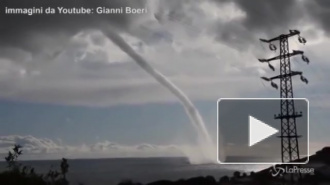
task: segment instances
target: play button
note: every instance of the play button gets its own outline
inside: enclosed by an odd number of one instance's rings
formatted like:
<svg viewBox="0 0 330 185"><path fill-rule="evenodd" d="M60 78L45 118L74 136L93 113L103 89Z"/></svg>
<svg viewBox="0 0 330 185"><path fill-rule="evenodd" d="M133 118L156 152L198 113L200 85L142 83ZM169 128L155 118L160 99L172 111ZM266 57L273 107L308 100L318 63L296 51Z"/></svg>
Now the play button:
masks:
<svg viewBox="0 0 330 185"><path fill-rule="evenodd" d="M292 137L291 133L287 132L288 128L297 130L297 135L302 136L298 138L299 146L299 152L300 156L309 156L308 149L308 102L304 99L294 99L295 110L282 111L281 109L284 99L258 99L254 98L248 99L238 98L240 99L223 98L218 101L217 114L217 154L219 163L224 164L283 164L282 157L283 147L288 147L290 138L292 143L296 142ZM305 160L298 164L303 164L307 162L308 158L300 158ZM284 164L292 164L290 161ZM295 122L296 128L292 127Z"/></svg>
<svg viewBox="0 0 330 185"><path fill-rule="evenodd" d="M249 116L249 145L250 147L256 144L273 135L277 133L278 131L278 130L257 119L252 116Z"/></svg>

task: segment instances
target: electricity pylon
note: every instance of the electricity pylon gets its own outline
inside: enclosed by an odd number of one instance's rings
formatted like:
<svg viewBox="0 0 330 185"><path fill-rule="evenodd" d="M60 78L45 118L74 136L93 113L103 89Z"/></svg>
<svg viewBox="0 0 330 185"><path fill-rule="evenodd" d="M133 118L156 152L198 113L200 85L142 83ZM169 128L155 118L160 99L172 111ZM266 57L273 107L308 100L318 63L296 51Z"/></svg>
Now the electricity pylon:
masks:
<svg viewBox="0 0 330 185"><path fill-rule="evenodd" d="M298 39L300 43L305 44L306 40L300 36L300 32L297 30L290 30L290 34L283 34L270 40L260 39L261 42L269 43L269 47L271 51L276 51L276 46L271 42L279 41L280 55L272 58L266 59L259 59L260 62L264 63L268 63L268 66L275 72L275 68L269 62L276 60L280 60L280 75L268 78L264 77L261 77L263 80L270 81L273 88L278 89L278 85L272 81L278 79L280 80L280 86L281 110L280 114L274 115L275 119L281 119L281 135L279 136L281 139L281 157L283 163L288 163L300 159L298 138L302 136L297 135L296 118L302 117L302 113L296 112L294 104L293 95L292 76L300 76L300 79L307 84L308 80L304 77L302 71L292 71L291 68L290 58L297 55L302 55L302 60L309 64L309 59L305 56L303 51L297 50L293 50L290 54L289 47L289 43L288 39L293 36L298 35ZM293 184L293 176L291 176L291 181Z"/></svg>

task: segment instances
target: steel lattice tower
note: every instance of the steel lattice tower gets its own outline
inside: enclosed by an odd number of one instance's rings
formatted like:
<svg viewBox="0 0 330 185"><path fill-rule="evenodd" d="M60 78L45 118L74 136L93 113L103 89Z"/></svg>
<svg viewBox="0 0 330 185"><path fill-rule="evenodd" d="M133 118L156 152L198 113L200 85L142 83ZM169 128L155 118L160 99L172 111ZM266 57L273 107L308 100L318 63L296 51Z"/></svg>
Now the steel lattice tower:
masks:
<svg viewBox="0 0 330 185"><path fill-rule="evenodd" d="M288 39L293 36L298 35L299 42L305 44L306 40L300 36L300 32L297 30L290 30L290 34L283 34L270 40L260 39L263 42L269 43L270 50L276 50L276 46L271 42L279 41L280 52L279 56L267 59L259 59L259 61L263 63L266 62L273 71L276 69L270 64L271 61L276 60L280 60L280 75L269 78L261 77L264 80L271 82L272 87L278 89L278 85L272 81L279 78L280 82L280 96L281 100L280 104L281 110L280 114L275 115L274 118L281 120L281 135L279 136L281 139L281 158L283 163L289 163L300 159L298 138L302 137L297 134L296 118L302 117L302 112L299 113L295 111L292 80L293 76L299 75L301 80L307 84L308 80L302 76L302 72L298 71L291 71L291 65L290 58L296 55L302 55L302 60L309 64L309 59L305 56L303 51L295 50L291 53L289 51L289 43ZM294 184L294 176L292 173L290 176L291 184ZM299 179L301 179L301 175L299 172Z"/></svg>
<svg viewBox="0 0 330 185"><path fill-rule="evenodd" d="M301 80L307 84L308 80L302 76L302 72L298 71L291 71L291 65L290 58L296 55L302 55L302 60L309 64L309 59L305 56L303 51L295 50L291 53L289 51L289 43L288 39L293 36L298 35L299 42L305 44L306 40L300 36L300 32L297 30L290 30L290 34L283 34L270 40L260 39L260 41L264 42L269 43L269 49L275 51L277 47L271 42L279 41L280 52L279 56L267 59L259 59L260 62L264 63L268 63L268 66L275 72L275 68L270 64L271 61L276 60L280 60L280 75L269 78L265 77L261 77L263 80L270 81L272 86L276 89L278 89L278 85L272 81L279 78L280 82L280 96L281 100L280 105L281 110L280 114L275 115L274 118L281 120L281 135L279 136L281 139L281 158L283 163L288 163L300 159L298 137L302 137L297 134L296 118L302 117L302 112L299 113L295 111L292 80L293 76L299 75ZM290 176L291 184L294 184L294 176L292 173ZM301 178L301 174L299 172L299 179Z"/></svg>
<svg viewBox="0 0 330 185"><path fill-rule="evenodd" d="M300 114L296 114L295 109L293 98L292 76L286 74L291 74L291 70L290 57L287 57L289 52L289 48L288 37L284 36L280 38L280 74L283 78L280 78L280 87L281 107L281 111L280 115L274 117L281 120L281 150L282 162L289 162L298 159L300 159L298 138L301 137L297 133L296 122L296 118L303 116Z"/></svg>
<svg viewBox="0 0 330 185"><path fill-rule="evenodd" d="M287 163L295 160L300 159L298 138L300 137L297 133L296 118L302 117L302 113L297 113L295 109L293 97L293 93L292 76L299 75L303 82L308 83L307 79L302 76L302 72L298 71L292 71L291 68L290 58L296 55L301 55L303 60L309 64L309 59L305 56L303 51L295 50L291 53L289 51L289 43L288 38L299 34L299 42L305 44L306 40L300 36L300 32L297 30L290 30L290 34L283 34L270 40L260 39L263 42L270 43L269 48L274 51L277 47L271 42L279 41L280 50L280 54L279 56L267 59L259 59L260 62L267 63L272 70L275 71L275 69L270 63L271 61L276 60L280 60L280 75L269 78L263 77L261 78L271 82L272 87L278 89L278 86L272 81L276 79L280 79L280 86L281 110L280 114L275 115L275 119L281 119L281 135L279 136L281 139L281 152L282 162Z"/></svg>

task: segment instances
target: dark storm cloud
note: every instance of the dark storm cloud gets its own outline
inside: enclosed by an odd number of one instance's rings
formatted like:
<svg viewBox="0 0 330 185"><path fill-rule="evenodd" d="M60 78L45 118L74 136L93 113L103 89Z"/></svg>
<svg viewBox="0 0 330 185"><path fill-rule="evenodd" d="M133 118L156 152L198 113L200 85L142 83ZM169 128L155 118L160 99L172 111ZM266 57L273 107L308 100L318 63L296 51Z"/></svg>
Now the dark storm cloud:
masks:
<svg viewBox="0 0 330 185"><path fill-rule="evenodd" d="M306 3L307 5L306 9L308 9L309 13L314 19L316 21L319 23L320 23L320 25L327 33L329 36L330 26L329 18L330 16L330 1L328 0L316 0L314 1L309 1Z"/></svg>
<svg viewBox="0 0 330 185"><path fill-rule="evenodd" d="M328 20L330 16L330 0L312 0L314 1L306 0L255 0L251 1L241 0L234 0L238 7L239 7L246 12L247 16L243 23L248 29L262 30L270 32L278 27L286 29L290 29L295 26L303 26L304 23L299 21L304 18L307 18L315 23L319 23L322 28L328 33L330 28L330 23Z"/></svg>
<svg viewBox="0 0 330 185"><path fill-rule="evenodd" d="M300 16L301 13L298 8L297 1L295 0L255 0L251 1L241 0L234 0L237 6L245 12L247 16L244 20L243 23L248 29L252 29L263 30L269 31L277 27L286 27Z"/></svg>
<svg viewBox="0 0 330 185"><path fill-rule="evenodd" d="M221 6L225 3L235 3L236 6L245 13L245 17L243 19L223 24L221 23L216 27L218 35L217 39L239 48L245 47L245 44L250 44L255 41L260 37L264 36L268 38L275 36L282 33L288 33L289 29L300 29L310 23L315 23L315 31L322 29L327 33L329 33L330 25L328 18L330 15L330 1L326 0L318 0L314 1L304 0L233 0L215 0Z"/></svg>
<svg viewBox="0 0 330 185"><path fill-rule="evenodd" d="M241 19L235 20L230 22L222 23L220 22L216 27L217 36L217 40L224 41L230 45L236 48L240 49L244 49L246 45L253 44L253 42L258 41L258 37L262 36L271 37L279 34L280 33L285 33L289 31L289 29L296 29L296 22L302 16L303 12L301 8L298 4L296 0L255 0L251 1L247 0L215 0L221 6L227 3L234 3L237 8L244 12L245 16Z"/></svg>
<svg viewBox="0 0 330 185"><path fill-rule="evenodd" d="M22 15L4 15L4 7L65 7L69 8L74 7L87 7L94 8L98 6L103 6L113 8L125 6L140 7L145 7L147 0L96 0L92 1L88 0L36 0L32 1L14 0L1 1L0 18L0 56L4 57L13 58L12 53L21 52L16 50L8 52L5 48L16 48L33 53L37 53L50 45L58 45L60 42L68 40L74 34L82 30L91 28L102 29L105 25L110 24L117 28L125 30L133 23L137 15L120 14L104 15L93 14L84 16L80 15L36 15L32 16ZM302 19L307 17L316 23L327 32L330 28L330 24L327 20L330 15L330 1L326 0L317 0L313 1L303 0L214 0L220 7L227 3L233 3L247 15L244 18L224 23L220 21L216 22L215 25L209 25L211 30L217 34L217 40L226 42L228 44L241 49L253 41L257 41L259 36L271 37L287 31L288 33L288 29L298 29L304 26L304 23L298 22ZM162 14L166 15L166 20L173 21L192 22L196 16L189 16L192 14L203 14L198 7L201 1L189 0L160 0L155 16L161 23L163 18ZM96 43L102 44L102 40L95 40ZM184 9L184 7L189 7L189 9Z"/></svg>
<svg viewBox="0 0 330 185"><path fill-rule="evenodd" d="M118 28L124 29L127 28L134 19L128 14L123 14L101 15L96 14L90 15L35 15L31 16L25 15L4 15L4 7L21 8L42 7L46 8L47 7L63 7L70 8L74 7L78 8L83 7L89 8L104 7L114 8L126 6L137 7L145 7L145 0L92 0L94 1L86 0L35 0L31 1L17 0L7 0L5 1L1 1L0 26L0 49L8 47L19 48L33 53L37 52L51 42L57 42L56 39L66 40L78 32L85 29L91 29L95 28L100 29L105 25L110 24Z"/></svg>

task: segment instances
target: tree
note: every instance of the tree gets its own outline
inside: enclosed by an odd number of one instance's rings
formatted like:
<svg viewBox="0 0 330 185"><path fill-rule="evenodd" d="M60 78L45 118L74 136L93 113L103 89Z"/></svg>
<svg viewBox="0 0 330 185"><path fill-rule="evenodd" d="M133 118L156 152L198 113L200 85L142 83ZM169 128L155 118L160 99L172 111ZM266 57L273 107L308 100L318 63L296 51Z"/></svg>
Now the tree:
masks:
<svg viewBox="0 0 330 185"><path fill-rule="evenodd" d="M240 172L239 171L235 171L233 174L234 178L237 178L235 179L240 178Z"/></svg>
<svg viewBox="0 0 330 185"><path fill-rule="evenodd" d="M64 185L68 185L69 183L66 178L66 175L68 172L69 165L67 159L63 158L60 166L61 168L61 172L54 170L50 170L45 176L42 174L37 174L33 168L28 166L24 166L18 162L19 155L22 155L22 146L18 145L14 145L13 150L8 152L8 156L5 159L8 165L8 170L0 173L0 184L11 185Z"/></svg>
<svg viewBox="0 0 330 185"><path fill-rule="evenodd" d="M230 180L228 176L224 176L220 178L219 183L220 184L224 184L229 182Z"/></svg>

